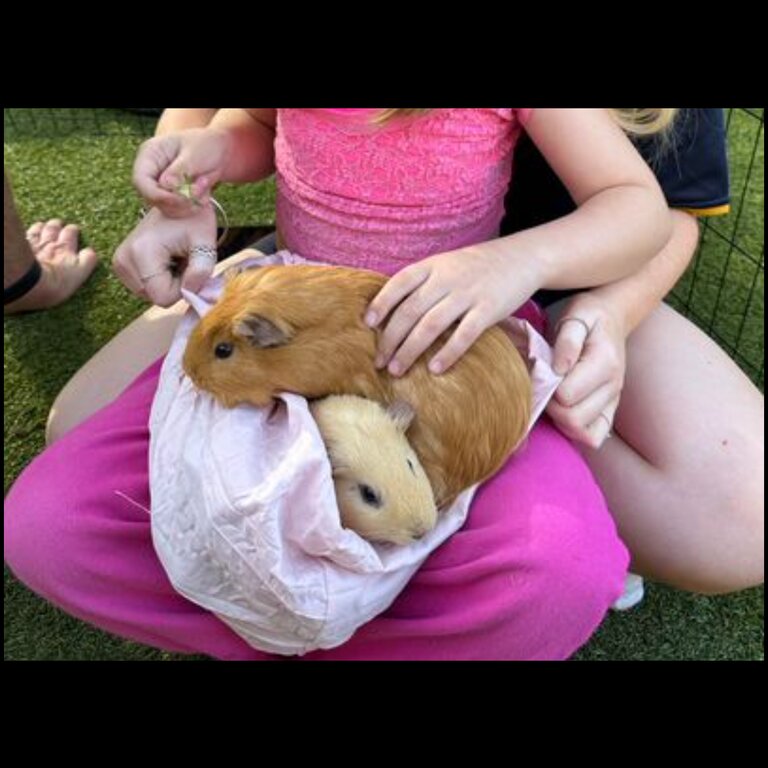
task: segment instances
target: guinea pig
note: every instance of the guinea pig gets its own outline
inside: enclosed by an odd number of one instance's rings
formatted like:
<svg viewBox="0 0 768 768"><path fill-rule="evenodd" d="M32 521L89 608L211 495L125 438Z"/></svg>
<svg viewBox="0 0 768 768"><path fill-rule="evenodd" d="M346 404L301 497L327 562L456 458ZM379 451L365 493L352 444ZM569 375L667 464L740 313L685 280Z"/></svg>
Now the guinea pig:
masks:
<svg viewBox="0 0 768 768"><path fill-rule="evenodd" d="M406 544L418 539L435 527L437 520L437 509L429 480L405 434L414 417L414 411L406 402L397 401L385 409L380 403L356 396L342 395L312 401L309 406L328 451L342 524L370 541Z"/></svg>
<svg viewBox="0 0 768 768"><path fill-rule="evenodd" d="M532 387L525 363L505 332L496 325L486 330L456 364L439 376L427 369L427 361L445 342L454 328L447 329L402 377L392 377L386 369L377 370L374 362L380 330L368 328L363 319L366 307L389 278L368 270L302 264L264 267L230 275L218 301L191 332L183 358L183 368L198 388L209 392L227 408L243 402L265 407L282 390L312 399L334 394L353 394L389 405L397 400L408 401L419 415L408 436L427 474L439 509L451 502L460 491L495 474L525 437L532 406Z"/></svg>

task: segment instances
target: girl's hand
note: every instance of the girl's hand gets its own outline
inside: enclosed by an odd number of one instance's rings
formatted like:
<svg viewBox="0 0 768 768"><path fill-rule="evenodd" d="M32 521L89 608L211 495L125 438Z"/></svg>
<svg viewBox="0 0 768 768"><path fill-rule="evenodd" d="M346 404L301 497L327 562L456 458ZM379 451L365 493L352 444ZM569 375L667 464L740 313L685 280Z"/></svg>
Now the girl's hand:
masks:
<svg viewBox="0 0 768 768"><path fill-rule="evenodd" d="M455 363L487 328L505 318L525 302L537 289L539 280L530 259L524 260L512 251L508 242L502 246L495 241L433 256L405 268L390 279L370 304L365 318L368 325L374 327L393 312L380 338L376 365L381 368L387 365L391 375L401 376L439 336L458 320L458 326L447 342L428 363L432 373L441 373Z"/></svg>
<svg viewBox="0 0 768 768"><path fill-rule="evenodd" d="M134 293L162 307L168 307L181 298L181 286L197 293L212 273L215 266L216 222L215 212L210 203L194 209L190 217L183 219L165 217L157 208L152 208L116 250L113 260L113 268L123 283ZM202 251L192 250L202 246L209 255L202 255Z"/></svg>
<svg viewBox="0 0 768 768"><path fill-rule="evenodd" d="M555 372L566 375L546 409L560 430L572 439L593 448L599 448L610 434L624 381L626 365L626 336L622 319L610 303L601 298L597 291L580 294L568 303L555 328L553 364Z"/></svg>
<svg viewBox="0 0 768 768"><path fill-rule="evenodd" d="M230 154L230 139L226 132L209 128L188 130L152 138L142 144L135 160L133 172L133 182L142 197L168 217L184 217L192 215L197 207L207 204L211 188L221 179Z"/></svg>

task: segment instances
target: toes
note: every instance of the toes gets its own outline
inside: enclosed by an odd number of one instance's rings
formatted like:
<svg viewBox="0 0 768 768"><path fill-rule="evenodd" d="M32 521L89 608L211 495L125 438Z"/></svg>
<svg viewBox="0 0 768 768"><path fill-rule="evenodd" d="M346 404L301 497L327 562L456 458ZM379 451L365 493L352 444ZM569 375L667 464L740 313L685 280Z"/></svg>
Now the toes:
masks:
<svg viewBox="0 0 768 768"><path fill-rule="evenodd" d="M78 253L78 259L84 270L84 273L86 277L91 274L97 265L99 260L97 254L92 247L82 248Z"/></svg>
<svg viewBox="0 0 768 768"><path fill-rule="evenodd" d="M43 240L36 255L39 261L43 262L59 264L67 264L71 263L77 265L78 261L78 244L80 229L77 225L69 224L60 229L58 236L55 242L48 240Z"/></svg>
<svg viewBox="0 0 768 768"><path fill-rule="evenodd" d="M34 248L40 242L40 238L43 227L43 222L39 221L34 223L27 229L26 234L26 238Z"/></svg>
<svg viewBox="0 0 768 768"><path fill-rule="evenodd" d="M57 242L57 245L67 249L74 253L77 251L80 228L76 225L70 224L63 227L60 231Z"/></svg>
<svg viewBox="0 0 768 768"><path fill-rule="evenodd" d="M40 236L40 242L43 243L50 241L56 242L57 241L62 228L63 222L59 219L52 219L43 224Z"/></svg>

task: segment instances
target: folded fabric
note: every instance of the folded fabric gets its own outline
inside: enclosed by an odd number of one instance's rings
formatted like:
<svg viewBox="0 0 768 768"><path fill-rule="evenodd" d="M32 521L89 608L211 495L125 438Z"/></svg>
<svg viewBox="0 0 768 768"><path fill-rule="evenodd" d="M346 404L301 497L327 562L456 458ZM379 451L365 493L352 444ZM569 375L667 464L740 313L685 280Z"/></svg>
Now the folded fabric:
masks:
<svg viewBox="0 0 768 768"><path fill-rule="evenodd" d="M255 648L288 656L341 645L364 623L388 608L429 554L464 524L476 486L466 490L441 514L437 526L422 539L407 546L373 544L341 526L328 456L305 398L283 392L270 409L243 405L228 409L218 404L209 393L197 391L181 367L186 340L199 318L212 306L222 289L223 278L212 278L199 295L184 293L191 307L181 322L165 360L150 417L149 467L153 545L176 591L212 612ZM550 347L528 322L512 318L502 324L528 360L534 386L533 425L561 380L551 369ZM245 261L244 268L307 262L300 257L286 251Z"/></svg>

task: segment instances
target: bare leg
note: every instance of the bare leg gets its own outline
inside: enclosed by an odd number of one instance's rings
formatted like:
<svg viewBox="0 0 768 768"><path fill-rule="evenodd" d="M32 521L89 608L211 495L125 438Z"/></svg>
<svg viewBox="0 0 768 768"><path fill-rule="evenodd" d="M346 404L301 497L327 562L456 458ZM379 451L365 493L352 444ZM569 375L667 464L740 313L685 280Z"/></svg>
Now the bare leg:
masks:
<svg viewBox="0 0 768 768"><path fill-rule="evenodd" d="M632 554L632 570L651 579L696 592L723 593L761 584L764 577L764 400L761 393L716 344L690 322L666 305L662 305L628 338L626 383L616 416L614 436L598 450L583 450L603 490L622 536Z"/></svg>
<svg viewBox="0 0 768 768"><path fill-rule="evenodd" d="M168 351L176 328L188 306L183 300L168 308L152 307L121 331L91 358L70 380L58 395L50 411L46 431L46 440L49 445L113 400L145 369ZM220 262L213 271L215 275L244 259L260 255L257 250L247 249Z"/></svg>

